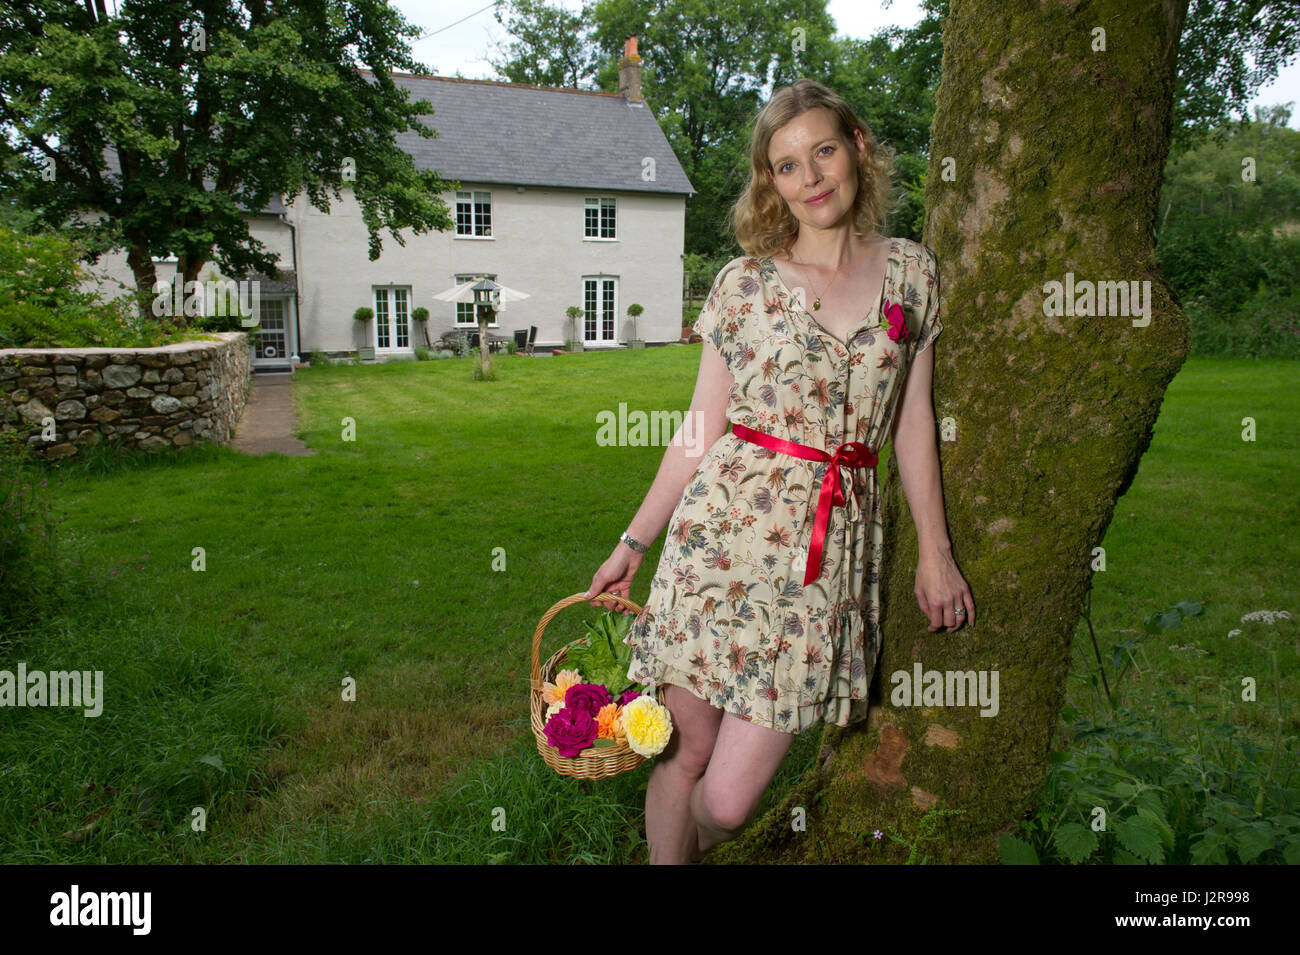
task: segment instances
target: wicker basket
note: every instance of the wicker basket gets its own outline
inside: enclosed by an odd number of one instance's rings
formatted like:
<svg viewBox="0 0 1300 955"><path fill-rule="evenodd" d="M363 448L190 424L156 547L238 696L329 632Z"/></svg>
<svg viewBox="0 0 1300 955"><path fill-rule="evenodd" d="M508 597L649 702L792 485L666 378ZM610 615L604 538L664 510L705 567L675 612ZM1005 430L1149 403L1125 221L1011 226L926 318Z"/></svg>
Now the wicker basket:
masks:
<svg viewBox="0 0 1300 955"><path fill-rule="evenodd" d="M608 598L624 605L639 615L642 608L620 595L605 592L589 599L582 592L560 600L544 613L535 631L532 643L530 703L532 727L539 752L546 764L562 775L587 779L610 777L635 769L647 759L633 751L625 738L618 739L614 746L582 750L577 757L569 758L560 755L558 749L547 742L544 726L546 706L542 698L543 682L553 682L567 654L567 645L563 646L543 664L539 666L541 638L549 622L562 610L575 604ZM655 688L655 699L663 705L663 686Z"/></svg>

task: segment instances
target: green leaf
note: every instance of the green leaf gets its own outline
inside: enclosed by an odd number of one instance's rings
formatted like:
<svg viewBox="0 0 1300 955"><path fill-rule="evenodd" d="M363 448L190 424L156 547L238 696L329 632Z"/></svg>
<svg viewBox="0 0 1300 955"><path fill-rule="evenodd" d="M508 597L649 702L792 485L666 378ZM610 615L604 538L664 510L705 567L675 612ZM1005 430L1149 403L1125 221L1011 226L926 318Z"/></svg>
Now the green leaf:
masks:
<svg viewBox="0 0 1300 955"><path fill-rule="evenodd" d="M594 625L587 623L589 635L578 639L569 645L565 667L579 670L584 682L605 685L615 699L632 683L626 675L631 663L631 648L622 642L631 624L631 618L623 614L603 610Z"/></svg>
<svg viewBox="0 0 1300 955"><path fill-rule="evenodd" d="M999 837L999 846L1001 863L1005 865L1040 865L1037 854L1032 845L1014 836L1004 834Z"/></svg>
<svg viewBox="0 0 1300 955"><path fill-rule="evenodd" d="M616 744L615 740L608 738L597 738L593 744L593 748L607 748L614 747Z"/></svg>
<svg viewBox="0 0 1300 955"><path fill-rule="evenodd" d="M1148 862L1157 864L1163 862L1164 855L1160 838L1155 826L1148 820L1139 815L1133 815L1120 821L1115 827L1115 833L1121 844L1134 855Z"/></svg>
<svg viewBox="0 0 1300 955"><path fill-rule="evenodd" d="M1184 616L1193 616L1201 614L1204 611L1202 605L1194 601L1187 600L1182 601L1175 605L1175 609Z"/></svg>
<svg viewBox="0 0 1300 955"><path fill-rule="evenodd" d="M1077 864L1094 852L1098 847L1099 841L1096 833L1088 827L1076 822L1071 822L1060 826L1053 831L1052 838L1053 845L1073 864Z"/></svg>
<svg viewBox="0 0 1300 955"><path fill-rule="evenodd" d="M197 758L197 762L212 766L221 772L225 772L226 768L219 754L209 754Z"/></svg>
<svg viewBox="0 0 1300 955"><path fill-rule="evenodd" d="M1192 846L1190 856L1192 864L1199 865L1215 864L1226 865L1229 861L1224 846L1227 837L1222 831L1210 830L1202 834Z"/></svg>
<svg viewBox="0 0 1300 955"><path fill-rule="evenodd" d="M1142 865L1146 864L1144 861L1131 853L1121 849L1116 849L1114 853L1113 863L1119 865Z"/></svg>
<svg viewBox="0 0 1300 955"><path fill-rule="evenodd" d="M1283 849L1283 859L1287 865L1300 865L1300 839L1293 838Z"/></svg>
<svg viewBox="0 0 1300 955"><path fill-rule="evenodd" d="M1242 863L1250 863L1264 853L1272 848L1274 844L1274 838L1266 823L1244 827L1233 833L1230 839L1231 845L1237 852L1239 858Z"/></svg>
<svg viewBox="0 0 1300 955"><path fill-rule="evenodd" d="M1137 811L1140 816L1150 822L1155 829L1161 841L1167 850L1172 852L1175 845L1175 835L1171 827L1165 819L1162 813L1145 805L1139 805Z"/></svg>
<svg viewBox="0 0 1300 955"><path fill-rule="evenodd" d="M1157 630L1164 631L1171 630L1181 625L1182 619L1182 615L1175 610L1171 610L1155 615L1153 622Z"/></svg>
<svg viewBox="0 0 1300 955"><path fill-rule="evenodd" d="M1121 799L1127 799L1132 796L1137 792L1137 786L1130 781L1126 780L1121 780L1111 788L1111 792Z"/></svg>

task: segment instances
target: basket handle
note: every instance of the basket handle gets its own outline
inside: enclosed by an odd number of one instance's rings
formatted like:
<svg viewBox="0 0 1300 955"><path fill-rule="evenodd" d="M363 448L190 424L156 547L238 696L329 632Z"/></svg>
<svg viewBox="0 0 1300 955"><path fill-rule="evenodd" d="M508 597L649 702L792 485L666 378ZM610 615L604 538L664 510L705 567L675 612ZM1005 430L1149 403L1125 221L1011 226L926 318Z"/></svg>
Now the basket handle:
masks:
<svg viewBox="0 0 1300 955"><path fill-rule="evenodd" d="M550 621L562 610L575 604L610 598L625 605L637 615L641 613L643 608L622 595L604 592L593 597L587 597L584 591L562 599L549 608L540 619L533 636L531 651L531 686L534 691L540 693L543 687L540 678L540 648L542 635Z"/></svg>

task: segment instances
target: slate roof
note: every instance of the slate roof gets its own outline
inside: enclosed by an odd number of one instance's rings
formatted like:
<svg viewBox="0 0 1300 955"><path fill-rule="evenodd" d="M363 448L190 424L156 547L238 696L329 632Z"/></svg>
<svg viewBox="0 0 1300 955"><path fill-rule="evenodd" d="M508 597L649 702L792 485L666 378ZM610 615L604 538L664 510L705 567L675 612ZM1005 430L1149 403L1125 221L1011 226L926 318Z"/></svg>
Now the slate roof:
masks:
<svg viewBox="0 0 1300 955"><path fill-rule="evenodd" d="M283 269L281 273L281 279L272 279L259 272L247 272L246 279L259 281L259 291L269 293L297 292L296 272L292 269Z"/></svg>
<svg viewBox="0 0 1300 955"><path fill-rule="evenodd" d="M409 91L411 100L428 99L436 112L420 118L439 134L430 140L409 132L398 135L398 144L412 156L417 169L433 169L446 179L470 182L683 195L694 195L693 188L648 105L630 102L620 93L536 86L530 84L392 73L394 84ZM286 210L278 195L259 214L277 216ZM644 157L655 159L655 181L642 180ZM110 173L119 173L116 151L108 146L105 158Z"/></svg>
<svg viewBox="0 0 1300 955"><path fill-rule="evenodd" d="M433 169L445 178L467 182L600 189L692 196L694 190L650 108L642 103L631 103L620 93L579 90L494 81L392 73L394 84L409 91L411 100L428 99L435 113L420 118L439 134L430 140L409 132L398 135L399 146L412 155L417 169ZM643 157L655 160L655 181L642 180Z"/></svg>

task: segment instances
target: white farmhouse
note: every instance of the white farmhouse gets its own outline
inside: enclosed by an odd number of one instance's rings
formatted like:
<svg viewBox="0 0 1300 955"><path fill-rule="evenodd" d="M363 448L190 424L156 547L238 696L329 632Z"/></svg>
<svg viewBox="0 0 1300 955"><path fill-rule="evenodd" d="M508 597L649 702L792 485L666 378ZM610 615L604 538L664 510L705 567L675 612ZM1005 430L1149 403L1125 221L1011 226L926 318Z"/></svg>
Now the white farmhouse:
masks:
<svg viewBox="0 0 1300 955"><path fill-rule="evenodd" d="M253 365L259 370L289 370L294 357L322 351L333 356L370 346L378 359L411 357L414 347L456 328L477 329L471 305L440 302L433 295L481 275L531 297L507 305L489 330L496 337L535 327L536 348L560 347L567 338L579 338L587 349L621 346L632 337L654 344L679 341L681 328L685 203L692 187L640 91L640 60L631 37L620 62L620 92L597 92L481 80L394 74L394 81L434 106L435 114L422 119L438 132L432 140L406 133L398 138L418 169L433 169L462 188L442 195L455 219L455 230L415 235L404 231L405 248L385 232L381 257L369 260L367 231L349 190L324 214L301 196L250 217L250 231L278 257L282 279L247 276L258 281L261 337ZM93 272L106 292L133 284L124 252L103 257ZM360 326L351 316L363 305L374 309L374 321ZM426 328L412 321L411 312L420 305L430 310ZM626 308L634 302L645 308L632 329ZM157 279L168 282L175 272L160 258ZM583 309L575 329L565 313L570 305Z"/></svg>

